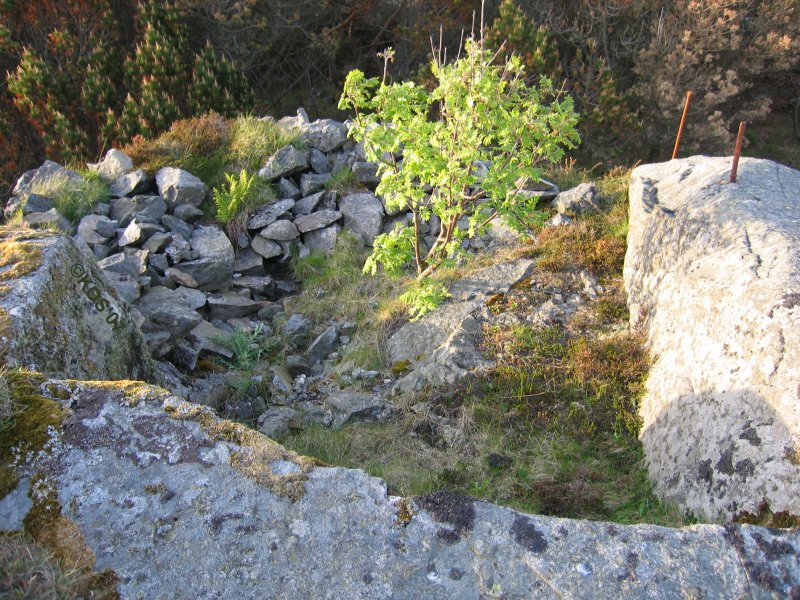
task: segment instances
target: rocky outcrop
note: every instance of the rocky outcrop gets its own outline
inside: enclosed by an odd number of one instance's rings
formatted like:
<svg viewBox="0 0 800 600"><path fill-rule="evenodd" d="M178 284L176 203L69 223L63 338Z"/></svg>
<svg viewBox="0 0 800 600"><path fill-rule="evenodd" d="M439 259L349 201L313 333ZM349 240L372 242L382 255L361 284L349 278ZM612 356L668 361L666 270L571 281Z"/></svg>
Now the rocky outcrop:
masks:
<svg viewBox="0 0 800 600"><path fill-rule="evenodd" d="M452 298L434 311L427 314L417 321L406 324L389 339L387 347L389 360L395 371L410 371L397 381L393 389L397 392L417 391L426 385L451 385L474 371L491 367L495 363L485 357L477 347L482 334L482 324L491 321L491 315L486 302L493 295L504 294L513 286L529 276L533 269L534 260L521 259L516 261L495 265L479 271L467 278L454 282L449 289Z"/></svg>
<svg viewBox="0 0 800 600"><path fill-rule="evenodd" d="M738 183L727 183L731 159L696 157L634 169L630 189L630 227L624 273L633 326L644 328L654 360L640 410L643 421L641 436L650 473L661 496L705 518L728 518L743 512L756 513L763 509L800 515L800 239L800 173L772 162L747 158L740 160Z"/></svg>
<svg viewBox="0 0 800 600"><path fill-rule="evenodd" d="M159 381L139 330L139 325L129 307L108 284L92 259L84 254L70 238L56 234L0 227L0 353L8 365L79 379L136 379L148 381Z"/></svg>
<svg viewBox="0 0 800 600"><path fill-rule="evenodd" d="M252 597L353 599L550 598L760 598L795 597L800 591L800 533L742 525L700 526L676 530L647 525L627 526L528 515L444 491L421 497L401 498L388 495L384 482L361 471L320 467L241 425L219 420L209 409L178 400L157 388L129 382L109 383L48 380L34 383L42 403L62 406L59 422L47 430L47 444L15 464L16 486L0 500L4 529L19 529L23 519L30 530L41 531L57 522L83 543L96 571L113 572L122 598L248 598Z"/></svg>

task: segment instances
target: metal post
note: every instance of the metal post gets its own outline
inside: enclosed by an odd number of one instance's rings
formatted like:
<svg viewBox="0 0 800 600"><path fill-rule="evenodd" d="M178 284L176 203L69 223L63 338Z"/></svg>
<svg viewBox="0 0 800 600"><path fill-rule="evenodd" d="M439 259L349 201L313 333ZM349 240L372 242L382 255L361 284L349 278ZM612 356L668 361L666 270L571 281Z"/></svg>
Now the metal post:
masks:
<svg viewBox="0 0 800 600"><path fill-rule="evenodd" d="M672 156L672 160L676 158L678 153L681 139L684 128L689 106L693 93L692 91L687 91L684 108L680 123Z"/></svg>
<svg viewBox="0 0 800 600"><path fill-rule="evenodd" d="M744 134L746 129L746 121L740 122L733 159L729 182L732 183L736 183L738 166Z"/></svg>

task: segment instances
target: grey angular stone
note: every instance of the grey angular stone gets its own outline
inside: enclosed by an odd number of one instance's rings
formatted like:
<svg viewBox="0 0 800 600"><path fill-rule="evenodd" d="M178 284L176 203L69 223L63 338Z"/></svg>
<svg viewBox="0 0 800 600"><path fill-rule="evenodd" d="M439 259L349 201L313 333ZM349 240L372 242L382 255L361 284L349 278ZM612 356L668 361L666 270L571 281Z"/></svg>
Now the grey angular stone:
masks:
<svg viewBox="0 0 800 600"><path fill-rule="evenodd" d="M171 236L171 240L164 249L164 253L173 264L180 262L186 258L191 249L189 242L179 234L168 234Z"/></svg>
<svg viewBox="0 0 800 600"><path fill-rule="evenodd" d="M327 154L313 147L310 151L309 160L310 166L314 172L320 174L329 173L330 171Z"/></svg>
<svg viewBox="0 0 800 600"><path fill-rule="evenodd" d="M257 314L259 320L266 322L272 321L273 318L278 314L283 312L283 308L281 303L276 302L272 303L262 301L262 307Z"/></svg>
<svg viewBox="0 0 800 600"><path fill-rule="evenodd" d="M117 149L112 148L107 151L102 161L98 163L87 163L87 167L108 182L112 182L129 173L133 170L133 162L125 153Z"/></svg>
<svg viewBox="0 0 800 600"><path fill-rule="evenodd" d="M286 178L281 178L278 183L277 188L277 193L280 198L292 199L296 200L300 198L301 194L299 188L290 180Z"/></svg>
<svg viewBox="0 0 800 600"><path fill-rule="evenodd" d="M296 112L296 116L292 117L286 116L277 121L277 125L286 132L296 133L304 131L306 127L310 122L307 114L304 108L300 107Z"/></svg>
<svg viewBox="0 0 800 600"><path fill-rule="evenodd" d="M178 205L186 203L199 207L207 195L208 187L198 178L187 171L172 167L164 167L157 172L155 177L159 194L164 200L170 210Z"/></svg>
<svg viewBox="0 0 800 600"><path fill-rule="evenodd" d="M71 233L73 228L71 223L63 216L59 212L56 208L52 208L44 212L31 212L23 215L22 222L26 228L51 228L66 233Z"/></svg>
<svg viewBox="0 0 800 600"><path fill-rule="evenodd" d="M311 173L306 173L301 176L300 181L300 187L301 195L305 197L322 189L327 182L331 179L331 175L328 173L323 174Z"/></svg>
<svg viewBox="0 0 800 600"><path fill-rule="evenodd" d="M94 205L92 212L95 214L108 217L110 214L110 204L102 202L99 202Z"/></svg>
<svg viewBox="0 0 800 600"><path fill-rule="evenodd" d="M300 421L297 411L289 407L279 406L271 407L258 418L258 430L269 438L276 439L281 437L289 432L291 424Z"/></svg>
<svg viewBox="0 0 800 600"><path fill-rule="evenodd" d="M320 229L314 230L302 235L303 242L310 251L315 252L320 252L324 254L330 254L334 251L341 228L338 224Z"/></svg>
<svg viewBox="0 0 800 600"><path fill-rule="evenodd" d="M165 355L190 331L199 324L202 319L199 314L188 306L182 296L162 286L157 286L152 288L136 302L135 306L145 319L141 329L148 339L148 345L155 356L161 357Z"/></svg>
<svg viewBox="0 0 800 600"><path fill-rule="evenodd" d="M248 221L247 227L252 230L261 229L273 223L283 216L290 212L293 208L295 204L294 200L287 198L275 202L259 209Z"/></svg>
<svg viewBox="0 0 800 600"><path fill-rule="evenodd" d="M148 266L157 271L160 275L164 275L165 271L169 266L166 256L162 254L151 254L148 259Z"/></svg>
<svg viewBox="0 0 800 600"><path fill-rule="evenodd" d="M269 240L282 241L290 241L296 239L300 235L294 224L288 220L279 220L261 230L260 234L258 235Z"/></svg>
<svg viewBox="0 0 800 600"><path fill-rule="evenodd" d="M166 214L162 217L161 222L168 230L181 235L186 239L190 239L193 231L193 227L179 218L168 214Z"/></svg>
<svg viewBox="0 0 800 600"><path fill-rule="evenodd" d="M329 154L329 168L330 172L334 173L342 169L346 169L350 170L356 159L355 155L351 152L342 151Z"/></svg>
<svg viewBox="0 0 800 600"><path fill-rule="evenodd" d="M272 278L268 276L245 276L241 277L234 277L232 281L232 286L235 288L244 288L262 294L271 292L274 287L274 282Z"/></svg>
<svg viewBox="0 0 800 600"><path fill-rule="evenodd" d="M377 164L372 162L362 161L357 161L352 164L351 170L355 175L358 182L367 185L375 185L379 183L380 179L377 174Z"/></svg>
<svg viewBox="0 0 800 600"><path fill-rule="evenodd" d="M222 229L216 226L199 226L193 232L189 242L191 249L199 254L197 259L180 263L180 270L191 275L198 281L198 288L204 291L213 291L228 288L233 271L234 253L232 245Z"/></svg>
<svg viewBox="0 0 800 600"><path fill-rule="evenodd" d="M295 216L300 215L308 215L314 211L325 196L326 192L322 191L303 198L297 201L292 209L292 212Z"/></svg>
<svg viewBox="0 0 800 600"><path fill-rule="evenodd" d="M219 295L212 295L207 298L208 312L208 316L209 320L217 319L222 320L243 317L256 314L261 307L259 303L234 293L226 293Z"/></svg>
<svg viewBox="0 0 800 600"><path fill-rule="evenodd" d="M339 205L344 218L344 228L362 238L367 246L371 246L376 236L381 233L383 221L385 215L382 203L375 195L367 192L350 194L341 199Z"/></svg>
<svg viewBox="0 0 800 600"><path fill-rule="evenodd" d="M157 233L151 236L142 246L142 248L148 250L153 254L158 253L165 249L173 239L173 235L170 233L163 232L165 233Z"/></svg>
<svg viewBox="0 0 800 600"><path fill-rule="evenodd" d="M571 216L581 216L595 213L600 211L601 207L595 198L596 194L596 190L595 183L582 183L571 189L559 193L555 199L554 204L558 212Z"/></svg>
<svg viewBox="0 0 800 600"><path fill-rule="evenodd" d="M547 226L555 227L571 225L575 220L571 217L562 213L557 213L547 222Z"/></svg>
<svg viewBox="0 0 800 600"><path fill-rule="evenodd" d="M195 222L204 216L203 211L191 204L179 204L173 209L172 214L177 218L189 223L193 223Z"/></svg>
<svg viewBox="0 0 800 600"><path fill-rule="evenodd" d="M28 193L30 194L11 197L8 202L4 210L4 215L7 220L15 213L21 210L22 214L25 215L36 212L46 212L54 207L53 201L49 198L33 193Z"/></svg>
<svg viewBox="0 0 800 600"><path fill-rule="evenodd" d="M493 294L506 294L510 288L530 275L535 265L535 261L524 259L498 264L479 271L469 277L453 282L450 287L452 298L434 311L427 314L417 321L405 325L392 335L387 344L387 352L390 364L405 363L412 371L396 381L393 387L394 391L414 391L428 385L451 385L474 372L492 367L495 363L485 357L478 347L482 334L482 325L491 317L485 301Z"/></svg>
<svg viewBox="0 0 800 600"><path fill-rule="evenodd" d="M110 218L118 222L121 227L125 227L130 223L133 218L138 217L151 222L156 223L160 222L166 211L166 204L162 198L158 196L148 195L139 195L132 198L118 198L111 201Z"/></svg>
<svg viewBox="0 0 800 600"><path fill-rule="evenodd" d="M81 219L78 225L77 232L88 244L102 244L107 242L116 235L117 223L104 216L98 215L87 215Z"/></svg>
<svg viewBox="0 0 800 600"><path fill-rule="evenodd" d="M189 308L196 310L203 308L206 304L206 300L207 296L205 292L193 288L185 287L177 287L173 292L182 298L182 299Z"/></svg>
<svg viewBox="0 0 800 600"><path fill-rule="evenodd" d="M326 153L335 150L343 145L347 138L347 130L344 124L330 119L320 119L306 126L301 138L311 147Z"/></svg>
<svg viewBox="0 0 800 600"><path fill-rule="evenodd" d="M342 216L341 212L333 210L320 210L307 215L298 215L295 219L294 223L300 233L304 233L326 227L339 220Z"/></svg>
<svg viewBox="0 0 800 600"><path fill-rule="evenodd" d="M109 192L112 198L118 198L143 194L154 190L154 182L152 178L146 171L139 169L121 176L114 180L109 187Z"/></svg>
<svg viewBox="0 0 800 600"><path fill-rule="evenodd" d="M123 300L129 304L133 304L141 295L141 288L136 278L126 274L108 270L104 270L103 275L107 282L115 289L117 293Z"/></svg>
<svg viewBox="0 0 800 600"><path fill-rule="evenodd" d="M796 366L800 364L800 268L800 172L764 159L741 158L736 184L727 183L731 158L694 157L638 167L631 173L628 243L624 273L632 326L646 333L649 350L656 359L650 370L640 410L643 423L640 434L651 479L659 495L698 515L726 520L741 512L758 513L763 501L773 511L800 515L800 414L797 410L798 379Z"/></svg>
<svg viewBox="0 0 800 600"><path fill-rule="evenodd" d="M325 398L324 405L332 414L331 428L338 429L347 424L360 422L373 423L381 423L391 419L395 412L394 408L387 399L373 394L358 392L339 392Z"/></svg>
<svg viewBox="0 0 800 600"><path fill-rule="evenodd" d="M229 360L233 358L233 352L220 341L229 338L227 333L215 327L207 321L201 320L186 336L171 349L167 356L172 363L192 372L196 367L198 359L204 356L209 356L223 358Z"/></svg>
<svg viewBox="0 0 800 600"><path fill-rule="evenodd" d="M140 245L147 241L151 236L157 233L162 233L165 231L163 227L154 223L140 220L140 218L136 216L125 229L117 242L120 247L128 246L133 244Z"/></svg>
<svg viewBox="0 0 800 600"><path fill-rule="evenodd" d="M257 253L252 248L248 248L238 252L235 259L233 267L234 272L249 276L260 276L265 273L263 263L264 257Z"/></svg>
<svg viewBox="0 0 800 600"><path fill-rule="evenodd" d="M259 235L251 240L251 247L254 252L267 259L273 258L282 255L283 251L281 247L276 241L268 240L260 235Z"/></svg>
<svg viewBox="0 0 800 600"><path fill-rule="evenodd" d="M41 166L36 169L30 170L26 172L18 178L12 191L12 196L26 196L32 193L37 193L36 189L53 189L65 183L83 184L85 181L77 172L67 169L57 163L46 159Z"/></svg>
<svg viewBox="0 0 800 600"><path fill-rule="evenodd" d="M339 347L339 337L337 325L334 323L327 328L312 342L304 354L312 363L320 361L324 359Z"/></svg>
<svg viewBox="0 0 800 600"><path fill-rule="evenodd" d="M120 252L98 261L97 267L105 271L112 271L117 273L126 274L133 278L136 278L144 273L146 269L142 262L142 255L130 255Z"/></svg>
<svg viewBox="0 0 800 600"><path fill-rule="evenodd" d="M281 332L285 337L294 339L298 338L302 338L308 335L311 323L308 317L299 313L295 313L290 316L281 328Z"/></svg>
<svg viewBox="0 0 800 600"><path fill-rule="evenodd" d="M267 162L264 168L258 171L259 176L268 180L272 180L299 172L308 168L309 164L309 152L306 150L301 150L291 145L287 145L279 149Z"/></svg>

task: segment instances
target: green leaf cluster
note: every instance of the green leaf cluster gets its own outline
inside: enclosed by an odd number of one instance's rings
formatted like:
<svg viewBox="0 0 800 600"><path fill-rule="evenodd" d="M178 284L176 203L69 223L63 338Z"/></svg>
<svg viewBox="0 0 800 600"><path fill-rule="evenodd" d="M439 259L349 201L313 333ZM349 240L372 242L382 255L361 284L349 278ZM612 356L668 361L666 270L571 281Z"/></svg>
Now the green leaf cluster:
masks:
<svg viewBox="0 0 800 600"><path fill-rule="evenodd" d="M447 298L451 295L443 284L427 279L425 279L409 287L407 291L400 295L399 299L409 305L410 320L414 322L429 312L434 310Z"/></svg>
<svg viewBox="0 0 800 600"><path fill-rule="evenodd" d="M217 219L223 224L227 223L241 212L247 206L250 195L256 176L255 174L250 174L243 168L238 176L234 174L226 173L225 176L227 185L220 186L213 189L213 195L217 210Z"/></svg>
<svg viewBox="0 0 800 600"><path fill-rule="evenodd" d="M468 39L463 56L451 64L435 61L430 65L437 85L431 92L411 82L387 84L354 69L347 77L339 107L356 111L351 136L364 144L368 160L377 162L380 181L376 192L384 197L388 208L410 210L413 226L379 237L365 269L374 272L379 263L392 273L413 257L419 279L426 277L459 249L463 239L479 234L495 217L502 216L515 229L524 231L535 217L536 200L521 192L527 182L540 180L543 165L560 161L565 151L580 142L576 127L578 120L571 97L555 89L549 78L541 77L538 86L527 86L521 61L515 55L499 62L485 50L481 42ZM430 247L424 244L421 225L436 216L441 223L438 235Z"/></svg>

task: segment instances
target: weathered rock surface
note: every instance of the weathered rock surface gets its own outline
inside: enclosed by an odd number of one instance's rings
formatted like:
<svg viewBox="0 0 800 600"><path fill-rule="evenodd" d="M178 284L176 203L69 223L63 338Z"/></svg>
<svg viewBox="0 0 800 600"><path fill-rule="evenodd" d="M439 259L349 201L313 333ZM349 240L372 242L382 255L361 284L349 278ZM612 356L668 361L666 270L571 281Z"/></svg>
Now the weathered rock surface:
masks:
<svg viewBox="0 0 800 600"><path fill-rule="evenodd" d="M344 228L349 231L361 237L368 246L372 245L375 238L381 231L385 214L383 204L374 194L361 192L348 195L343 198L340 203L340 208L344 218Z"/></svg>
<svg viewBox="0 0 800 600"><path fill-rule="evenodd" d="M267 162L264 168L259 171L259 176L268 180L272 180L299 172L309 167L309 152L306 150L301 150L291 145L287 145L278 150Z"/></svg>
<svg viewBox="0 0 800 600"><path fill-rule="evenodd" d="M172 167L164 167L157 172L155 178L159 193L171 210L178 205L187 203L196 206L200 206L208 191L207 186L198 178L187 171Z"/></svg>
<svg viewBox="0 0 800 600"><path fill-rule="evenodd" d="M574 217L599 212L600 206L595 197L596 193L596 188L594 183L582 183L577 186L568 190L558 193L553 203L559 214L563 214Z"/></svg>
<svg viewBox="0 0 800 600"><path fill-rule="evenodd" d="M740 161L738 183L729 185L730 158L695 157L635 168L630 187L630 226L624 275L633 325L644 327L654 362L640 410L643 421L641 435L650 474L662 496L699 515L717 518L744 512L758 513L764 501L772 511L800 515L800 262L800 173L769 161L745 158Z"/></svg>
<svg viewBox="0 0 800 600"><path fill-rule="evenodd" d="M98 163L90 163L86 166L108 182L112 182L128 174L133 168L132 160L123 152L117 149L112 148L107 151L102 161Z"/></svg>
<svg viewBox="0 0 800 600"><path fill-rule="evenodd" d="M188 240L192 250L198 253L198 259L180 263L180 269L194 277L198 283L198 288L207 291L214 291L228 287L232 276L234 259L234 251L231 243L222 229L216 226L200 226L194 230L190 239Z"/></svg>
<svg viewBox="0 0 800 600"><path fill-rule="evenodd" d="M418 390L428 384L452 384L476 370L487 368L493 365L493 361L485 358L477 346L481 333L481 324L491 317L485 301L492 295L505 293L515 284L529 276L535 262L524 259L492 266L477 272L468 279L462 279L451 285L452 299L415 322L406 324L389 339L387 347L390 364L401 366L412 371L394 383L396 392Z"/></svg>
<svg viewBox="0 0 800 600"><path fill-rule="evenodd" d="M24 515L33 507L26 493L32 480L46 481L54 489L62 516L77 527L95 558L95 570L113 569L122 598L247 598L264 596L289 599L328 598L332 600L492 598L763 598L794 597L800 589L800 533L749 526L696 526L679 531L648 525L628 526L527 515L447 492L409 499L388 496L384 482L356 470L317 467L256 432L218 418L207 408L182 402L159 389L133 383L115 384L50 380L39 389L66 409L62 424L52 429L46 450L32 454L16 468L20 486L0 500L0 515Z"/></svg>
<svg viewBox="0 0 800 600"><path fill-rule="evenodd" d="M100 270L78 248L71 238L59 235L0 227L0 253L4 266L0 268L0 356L10 365L76 379L102 378L159 381L155 367L148 357L144 341L128 307L106 281Z"/></svg>

